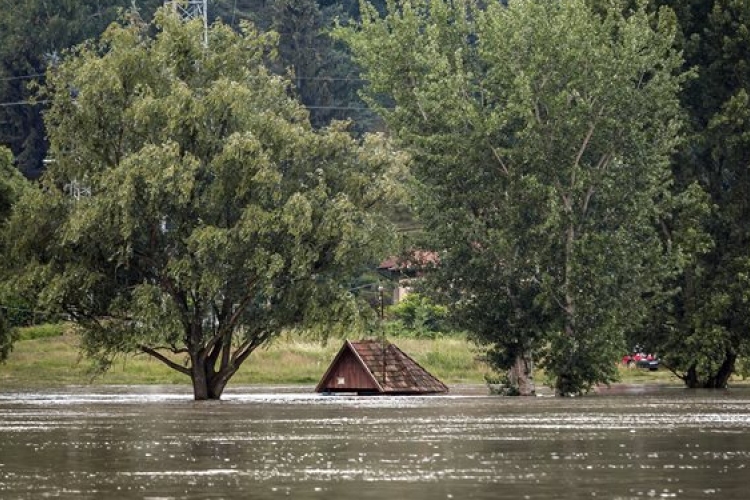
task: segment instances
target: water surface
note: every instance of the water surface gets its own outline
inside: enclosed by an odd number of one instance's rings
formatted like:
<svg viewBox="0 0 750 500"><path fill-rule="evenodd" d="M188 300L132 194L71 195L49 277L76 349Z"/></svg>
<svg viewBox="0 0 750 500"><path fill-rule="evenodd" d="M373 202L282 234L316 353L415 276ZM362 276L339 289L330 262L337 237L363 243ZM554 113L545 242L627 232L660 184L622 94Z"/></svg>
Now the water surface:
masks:
<svg viewBox="0 0 750 500"><path fill-rule="evenodd" d="M744 500L750 497L750 389L701 393L677 388L648 389L620 386L608 393L584 398L497 398L461 388L446 396L418 397L359 397L325 396L309 393L310 388L239 388L228 393L222 402L194 403L188 392L166 387L75 388L45 392L0 392L0 499L64 498L185 499L263 499L267 498L324 499L434 499L449 498L568 499L593 498L622 499L657 498Z"/></svg>

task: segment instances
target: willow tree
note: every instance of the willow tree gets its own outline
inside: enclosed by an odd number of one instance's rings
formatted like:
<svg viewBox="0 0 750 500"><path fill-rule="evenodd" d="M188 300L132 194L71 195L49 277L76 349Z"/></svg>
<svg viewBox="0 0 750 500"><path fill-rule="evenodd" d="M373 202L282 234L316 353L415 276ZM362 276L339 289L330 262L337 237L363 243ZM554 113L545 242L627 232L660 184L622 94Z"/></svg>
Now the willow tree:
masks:
<svg viewBox="0 0 750 500"><path fill-rule="evenodd" d="M508 3L460 1L390 0L385 17L372 6L365 6L361 25L339 29L337 35L347 42L370 83L366 90L367 101L380 112L398 140L415 155L415 174L422 186L418 209L441 263L432 277L457 318L479 340L491 346L490 358L498 369L512 369L514 389L529 394L534 388L527 383L533 357L543 363L559 394L578 393L616 378L616 360L624 348L624 333L638 327L648 308L643 298L657 290L658 277L669 270L656 224L671 202L669 156L677 145L681 56L673 48L675 24L672 16L653 17L642 8L627 10L615 2L602 14L593 13L584 0L557 2L542 0L512 0Z"/></svg>
<svg viewBox="0 0 750 500"><path fill-rule="evenodd" d="M354 141L341 123L316 133L310 126L306 111L289 96L289 82L268 72L263 61L274 53L275 35L259 33L246 24L240 34L219 23L211 28L205 45L201 23L184 23L167 10L160 11L152 24L143 24L137 16L109 27L99 40L77 47L47 78L46 94L52 105L46 117L53 162L43 179L44 189L21 198L10 221L13 260L18 267L17 287L38 296L41 305L61 309L80 326L85 351L106 366L117 353L144 352L191 378L196 400L218 399L231 377L256 349L288 327L350 317L356 312L340 279L381 252L389 227L376 209L396 193L392 181L400 172L401 160L380 136Z"/></svg>

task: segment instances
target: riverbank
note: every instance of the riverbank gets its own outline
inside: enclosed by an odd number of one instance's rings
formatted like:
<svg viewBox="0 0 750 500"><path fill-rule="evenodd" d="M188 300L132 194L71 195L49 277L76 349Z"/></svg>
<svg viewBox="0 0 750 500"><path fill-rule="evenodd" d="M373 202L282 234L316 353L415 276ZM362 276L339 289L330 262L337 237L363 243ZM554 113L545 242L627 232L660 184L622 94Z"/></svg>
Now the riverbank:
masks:
<svg viewBox="0 0 750 500"><path fill-rule="evenodd" d="M146 355L119 358L106 374L94 376L90 373L91 363L81 356L76 335L67 328L55 325L23 332L6 364L0 364L0 387L56 387L91 384L100 385L188 384L187 377L168 368L161 363ZM316 384L331 362L341 346L342 340L332 339L326 344L297 335L285 335L255 352L241 368L232 380L230 385L267 384ZM463 336L432 339L397 338L389 339L433 374L448 384L483 384L490 370L481 360L483 353ZM633 384L680 384L679 380L666 370L651 372L647 370L621 368L621 382ZM543 374L537 374L537 384L544 384Z"/></svg>
<svg viewBox="0 0 750 500"><path fill-rule="evenodd" d="M170 369L157 360L145 355L122 357L105 374L92 376L90 362L81 356L77 336L66 328L61 334L38 338L27 334L28 339L18 341L7 362L0 366L0 385L7 387L54 387L85 384L107 385L112 384L188 384L187 377ZM343 340L331 339L326 343L305 338L299 335L285 335L254 352L233 378L230 385L263 384L316 384L324 373L340 348ZM449 384L466 383L483 383L488 367L478 359L482 353L463 337L446 337L432 340L407 338L389 339L437 377Z"/></svg>

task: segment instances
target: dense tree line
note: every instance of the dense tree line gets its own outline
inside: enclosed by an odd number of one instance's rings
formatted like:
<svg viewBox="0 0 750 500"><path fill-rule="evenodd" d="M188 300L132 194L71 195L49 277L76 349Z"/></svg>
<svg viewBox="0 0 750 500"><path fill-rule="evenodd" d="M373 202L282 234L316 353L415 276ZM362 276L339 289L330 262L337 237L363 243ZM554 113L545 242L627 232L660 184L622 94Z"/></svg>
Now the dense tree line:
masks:
<svg viewBox="0 0 750 500"><path fill-rule="evenodd" d="M509 370L513 391L533 392L529 380L534 362L543 365L560 394L576 393L616 379L615 361L636 342L661 355L663 363L691 387L724 387L750 349L750 156L750 63L750 4L741 0L653 0L648 3L625 0L513 1L487 5L469 0L454 2L394 1L363 4L350 0L218 0L210 3L210 16L238 32L245 21L277 36L261 62L272 73L290 77L284 91L304 105L311 129L324 131L336 119L353 119L347 135L386 129L413 160L413 205L424 230L416 244L438 251L442 264L431 272L425 292L446 303L456 324L490 347L490 361L498 370ZM17 168L31 178L40 175L51 142L58 161L95 135L65 143L71 124L62 119L61 98L73 102L88 82L70 72L68 48L87 39L96 39L113 20L148 25L161 1L46 2L30 0L3 9L0 19L0 143L11 148ZM83 155L47 176L45 188L60 190L91 171L70 171ZM0 189L6 205L17 197L11 186L6 157ZM116 154L106 133L85 155ZM117 348L94 336L91 351L104 359ZM2 353L7 354L12 336L0 334ZM76 131L108 130L109 121ZM98 111L100 119L115 112L106 106ZM216 151L207 146L203 159L205 164ZM159 137L157 144L168 144L175 137ZM115 167L129 162L106 158ZM355 155L353 143L343 149ZM61 250L73 242L58 241Z"/></svg>
<svg viewBox="0 0 750 500"><path fill-rule="evenodd" d="M94 2L75 0L48 2L40 0L29 0L22 2L4 2L0 16L0 143L10 147L20 170L27 176L35 178L41 174L48 147L42 116L44 103L33 104L36 82L44 83L44 72L59 63L65 50L85 40L97 37L105 27L128 11L148 22L164 0L105 0ZM328 125L333 119L354 119L359 134L378 126L375 115L364 108L357 94L362 82L344 47L334 43L326 34L336 18L344 21L359 14L357 1L339 2L304 0L264 1L258 0L211 0L209 4L210 23L218 20L237 28L242 20L248 20L264 31L273 30L279 33L278 58L272 66L277 73L294 72L296 92L302 103L309 107L312 124L317 127Z"/></svg>

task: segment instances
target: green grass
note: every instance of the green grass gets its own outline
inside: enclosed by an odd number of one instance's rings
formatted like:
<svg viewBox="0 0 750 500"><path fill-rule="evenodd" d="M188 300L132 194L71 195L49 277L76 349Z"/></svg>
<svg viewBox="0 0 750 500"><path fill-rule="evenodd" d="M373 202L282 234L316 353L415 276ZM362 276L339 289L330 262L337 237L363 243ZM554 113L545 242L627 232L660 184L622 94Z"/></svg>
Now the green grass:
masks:
<svg viewBox="0 0 750 500"><path fill-rule="evenodd" d="M59 324L44 324L18 328L19 340L33 340L54 337L58 337L64 335L69 328L66 324L61 323Z"/></svg>
<svg viewBox="0 0 750 500"><path fill-rule="evenodd" d="M51 387L84 384L189 384L188 378L146 355L119 357L107 373L94 377L88 372L92 364L80 355L77 338L69 326L51 325L47 327L37 327L38 331L53 332L48 335L23 334L6 363L0 366L0 387ZM326 344L290 334L281 337L254 352L233 378L230 384L313 384L319 381L341 346L342 340L332 339ZM463 337L453 338L447 337L433 340L408 338L391 340L425 368L446 383L483 383L487 367L477 360L477 350Z"/></svg>
<svg viewBox="0 0 750 500"><path fill-rule="evenodd" d="M6 363L0 365L0 387L28 388L88 384L189 384L189 378L172 370L149 356L141 355L118 358L107 373L94 377L90 373L91 362L81 357L78 347L78 339L69 325L43 325L21 329L20 338ZM313 384L319 381L341 346L343 340L331 339L326 345L295 334L287 334L254 352L233 378L229 385L262 384ZM462 336L431 339L407 338L389 338L401 349L438 378L448 384L465 383L483 384L489 369L481 360L481 351ZM681 385L681 381L666 370L652 371L620 367L621 383L646 384L655 383ZM534 377L538 385L544 384L544 374L538 370Z"/></svg>
<svg viewBox="0 0 750 500"><path fill-rule="evenodd" d="M663 368L652 372L647 369L635 368L629 368L625 366L619 366L619 371L621 382L634 384L643 383L677 384L678 385L682 384L682 381L669 371Z"/></svg>

